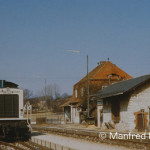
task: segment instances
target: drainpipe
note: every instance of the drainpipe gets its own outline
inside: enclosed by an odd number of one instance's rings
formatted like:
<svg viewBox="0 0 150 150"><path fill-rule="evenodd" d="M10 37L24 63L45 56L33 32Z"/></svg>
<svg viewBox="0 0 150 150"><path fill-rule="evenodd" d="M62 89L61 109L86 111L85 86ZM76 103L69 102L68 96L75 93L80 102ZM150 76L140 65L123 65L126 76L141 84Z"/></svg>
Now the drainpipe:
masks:
<svg viewBox="0 0 150 150"><path fill-rule="evenodd" d="M71 123L73 123L73 116L72 105L70 105L71 111Z"/></svg>
<svg viewBox="0 0 150 150"><path fill-rule="evenodd" d="M149 129L150 127L150 106L148 107L149 111Z"/></svg>
<svg viewBox="0 0 150 150"><path fill-rule="evenodd" d="M144 117L144 111L146 110L142 109L141 108L142 116L143 123L143 127L145 130L145 127L144 120L145 122Z"/></svg>
<svg viewBox="0 0 150 150"><path fill-rule="evenodd" d="M87 57L87 115L89 119L89 80L88 67L88 54Z"/></svg>

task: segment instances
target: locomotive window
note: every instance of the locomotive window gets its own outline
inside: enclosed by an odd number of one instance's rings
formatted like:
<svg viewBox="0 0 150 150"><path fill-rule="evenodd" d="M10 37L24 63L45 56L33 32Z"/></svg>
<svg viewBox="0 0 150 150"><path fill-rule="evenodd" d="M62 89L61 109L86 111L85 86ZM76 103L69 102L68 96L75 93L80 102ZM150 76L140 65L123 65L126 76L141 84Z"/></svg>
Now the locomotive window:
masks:
<svg viewBox="0 0 150 150"><path fill-rule="evenodd" d="M12 117L10 118L15 117L19 117L19 96L17 95L11 95L3 94L5 95L0 95L0 117Z"/></svg>

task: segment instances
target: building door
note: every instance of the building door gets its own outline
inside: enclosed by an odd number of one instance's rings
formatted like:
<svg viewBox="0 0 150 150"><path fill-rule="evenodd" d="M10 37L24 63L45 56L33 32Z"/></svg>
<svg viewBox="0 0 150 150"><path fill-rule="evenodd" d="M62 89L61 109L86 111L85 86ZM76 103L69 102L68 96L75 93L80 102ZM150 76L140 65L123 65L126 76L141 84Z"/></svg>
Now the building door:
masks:
<svg viewBox="0 0 150 150"><path fill-rule="evenodd" d="M139 131L145 131L143 130L147 129L147 124L148 122L147 117L148 113L140 110L140 111L134 113L135 117L135 122L136 126L135 130L136 129Z"/></svg>
<svg viewBox="0 0 150 150"><path fill-rule="evenodd" d="M144 114L140 113L142 114L138 114L137 117L137 127L139 131L143 131L145 128L144 121L145 117L144 119Z"/></svg>
<svg viewBox="0 0 150 150"><path fill-rule="evenodd" d="M111 103L112 117L112 121L113 119L114 123L119 123L120 119L120 101L118 100L113 100Z"/></svg>
<svg viewBox="0 0 150 150"><path fill-rule="evenodd" d="M70 106L66 106L64 107L65 117L65 122L68 123L69 122L70 124L71 120L71 111Z"/></svg>
<svg viewBox="0 0 150 150"><path fill-rule="evenodd" d="M100 111L100 127L102 127L103 119L103 109L98 110Z"/></svg>

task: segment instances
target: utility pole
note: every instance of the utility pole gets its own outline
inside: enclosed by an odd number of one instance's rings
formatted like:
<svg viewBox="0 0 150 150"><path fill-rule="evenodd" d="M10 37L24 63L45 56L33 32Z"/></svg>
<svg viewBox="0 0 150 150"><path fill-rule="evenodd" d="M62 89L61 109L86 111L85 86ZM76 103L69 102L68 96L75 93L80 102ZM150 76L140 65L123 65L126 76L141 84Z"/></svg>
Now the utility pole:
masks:
<svg viewBox="0 0 150 150"><path fill-rule="evenodd" d="M45 101L45 119L47 115L46 116L47 111L47 107L46 94L47 94L46 91L46 78L45 81L45 89L44 87L45 94L44 92L45 96L45 99L44 97Z"/></svg>
<svg viewBox="0 0 150 150"><path fill-rule="evenodd" d="M89 119L90 114L89 116L89 82L88 69L88 54L87 56L87 116ZM76 53L80 53L80 51L74 50L68 50L69 52Z"/></svg>
<svg viewBox="0 0 150 150"><path fill-rule="evenodd" d="M88 54L87 57L87 115L89 119L89 82L88 69Z"/></svg>

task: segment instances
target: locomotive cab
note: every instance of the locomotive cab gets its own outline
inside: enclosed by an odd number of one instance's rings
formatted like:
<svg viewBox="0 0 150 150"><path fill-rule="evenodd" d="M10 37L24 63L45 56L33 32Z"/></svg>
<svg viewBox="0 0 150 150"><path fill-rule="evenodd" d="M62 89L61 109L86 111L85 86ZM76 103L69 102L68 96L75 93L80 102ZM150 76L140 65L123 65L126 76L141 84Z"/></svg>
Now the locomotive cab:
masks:
<svg viewBox="0 0 150 150"><path fill-rule="evenodd" d="M5 138L14 139L19 139L28 140L30 137L30 133L31 135L28 122L29 123L28 119L23 117L24 113L23 115L23 90L19 89L17 84L10 82L8 82L4 80L0 80L0 136Z"/></svg>

